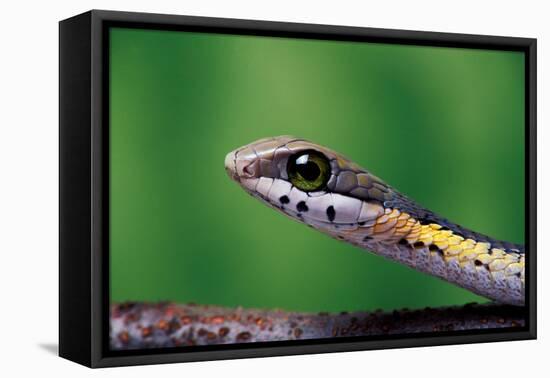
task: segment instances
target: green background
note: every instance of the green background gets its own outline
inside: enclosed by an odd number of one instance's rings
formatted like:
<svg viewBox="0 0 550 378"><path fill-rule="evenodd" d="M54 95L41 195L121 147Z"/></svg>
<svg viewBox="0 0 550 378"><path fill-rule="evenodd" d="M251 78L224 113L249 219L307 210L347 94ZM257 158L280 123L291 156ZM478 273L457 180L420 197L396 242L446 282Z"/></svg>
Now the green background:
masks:
<svg viewBox="0 0 550 378"><path fill-rule="evenodd" d="M524 232L524 55L516 52L207 34L117 28L111 31L110 70L111 212L110 217L111 301L171 301L309 311L328 311L409 308L458 304L484 300L460 288L330 238L293 221L254 200L228 178L224 170L225 153L262 137L290 134L306 138L339 151L428 208L460 224L500 239L523 243Z"/></svg>

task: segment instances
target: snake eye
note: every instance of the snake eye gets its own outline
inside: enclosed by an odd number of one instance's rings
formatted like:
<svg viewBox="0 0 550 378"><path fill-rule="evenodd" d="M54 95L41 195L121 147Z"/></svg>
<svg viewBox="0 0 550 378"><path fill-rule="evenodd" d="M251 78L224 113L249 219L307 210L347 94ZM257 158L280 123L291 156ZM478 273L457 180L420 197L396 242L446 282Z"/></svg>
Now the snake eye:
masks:
<svg viewBox="0 0 550 378"><path fill-rule="evenodd" d="M299 189L306 191L314 191L322 189L327 183L330 176L330 167L328 159L323 155L315 151L304 151L306 152L301 152L289 158L287 165L287 172L291 183Z"/></svg>

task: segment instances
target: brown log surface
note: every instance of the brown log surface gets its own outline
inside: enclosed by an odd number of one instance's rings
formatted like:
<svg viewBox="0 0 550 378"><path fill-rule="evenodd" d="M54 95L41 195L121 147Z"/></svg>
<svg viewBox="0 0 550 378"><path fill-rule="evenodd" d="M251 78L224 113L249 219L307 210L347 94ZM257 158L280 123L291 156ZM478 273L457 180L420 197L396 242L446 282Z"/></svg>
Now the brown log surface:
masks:
<svg viewBox="0 0 550 378"><path fill-rule="evenodd" d="M312 313L287 312L280 310L268 310L167 303L122 303L111 305L110 334L110 345L113 350L122 350L201 345L226 344L291 340L316 339L356 336L372 336L435 332L521 327L525 325L525 313L522 307L493 304L471 304L464 306L409 310L405 309L389 312L376 311L372 312Z"/></svg>

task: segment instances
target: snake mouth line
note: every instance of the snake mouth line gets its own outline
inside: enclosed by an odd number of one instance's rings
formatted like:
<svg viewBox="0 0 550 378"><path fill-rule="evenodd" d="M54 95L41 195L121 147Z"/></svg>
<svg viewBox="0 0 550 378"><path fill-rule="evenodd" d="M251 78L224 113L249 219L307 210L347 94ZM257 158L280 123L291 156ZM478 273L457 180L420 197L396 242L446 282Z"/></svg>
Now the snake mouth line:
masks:
<svg viewBox="0 0 550 378"><path fill-rule="evenodd" d="M348 229L355 229L361 226L358 222L340 222L332 221L332 222L309 218L299 211L292 208L292 207L283 205L273 201L271 198L255 190L255 185L251 185L249 181L256 181L257 184L258 179L254 179L240 178L237 174L235 180L246 193L262 202L266 205L297 221L305 224L311 227L321 229L332 229L336 232ZM341 237L336 237L340 240L344 239Z"/></svg>

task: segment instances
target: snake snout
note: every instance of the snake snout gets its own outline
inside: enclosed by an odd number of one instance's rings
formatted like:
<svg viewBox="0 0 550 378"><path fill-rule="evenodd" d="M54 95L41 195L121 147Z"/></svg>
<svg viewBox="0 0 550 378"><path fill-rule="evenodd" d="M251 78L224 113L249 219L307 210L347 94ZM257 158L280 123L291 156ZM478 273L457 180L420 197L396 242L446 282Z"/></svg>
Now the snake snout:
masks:
<svg viewBox="0 0 550 378"><path fill-rule="evenodd" d="M258 178L261 176L260 161L254 154L248 154L241 150L236 150L226 155L225 162L225 168L229 176L233 179L237 181L244 179Z"/></svg>
<svg viewBox="0 0 550 378"><path fill-rule="evenodd" d="M239 181L239 177L236 170L236 151L232 151L226 155L224 163L226 172L230 178L236 181Z"/></svg>

